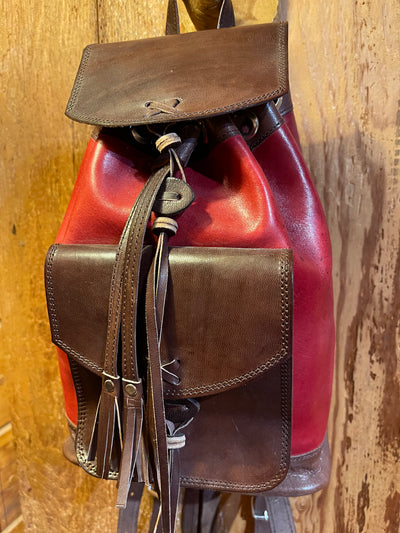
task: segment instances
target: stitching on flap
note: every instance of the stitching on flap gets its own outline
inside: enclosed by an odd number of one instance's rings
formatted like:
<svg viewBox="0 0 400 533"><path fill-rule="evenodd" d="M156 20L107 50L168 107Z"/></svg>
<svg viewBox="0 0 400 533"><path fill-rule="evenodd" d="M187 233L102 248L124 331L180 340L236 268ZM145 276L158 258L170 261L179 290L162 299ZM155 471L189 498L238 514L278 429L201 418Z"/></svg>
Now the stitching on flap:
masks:
<svg viewBox="0 0 400 533"><path fill-rule="evenodd" d="M249 107L269 100L282 95L288 90L286 75L287 71L287 53L285 45L286 24L280 21L278 31L278 62L277 66L278 82L278 87L275 89L252 98L244 100L227 105L197 112L179 112L171 113L171 118L180 119L197 118L206 117L212 115L236 110L242 107ZM157 121L145 116L141 119L130 121L125 120L121 121L106 119L93 114L87 114L76 109L80 91L83 84L84 75L92 49L92 44L85 49L71 95L66 110L66 114L72 119L78 121L101 126L121 126L145 124L152 122L157 123Z"/></svg>
<svg viewBox="0 0 400 533"><path fill-rule="evenodd" d="M262 364L250 371L234 378L207 385L186 388L178 390L174 389L168 389L167 397L179 397L203 394L207 392L217 392L223 389L230 388L250 380L271 368L289 354L290 314L290 306L289 283L290 267L288 253L281 251L279 262L281 293L281 349L267 362Z"/></svg>
<svg viewBox="0 0 400 533"><path fill-rule="evenodd" d="M239 376L211 384L185 388L180 390L168 390L167 395L169 398L176 397L199 395L206 393L216 392L239 385L252 379L271 368L289 354L290 316L290 304L289 285L290 267L288 254L282 250L280 256L279 262L281 295L280 307L281 313L281 347L270 360ZM55 344L64 350L68 354L81 361L86 366L99 372L103 372L103 368L94 363L83 355L77 352L61 340L56 310L52 274L52 268L55 256L58 246L54 245L49 256L46 271L47 284L48 290L49 312L51 319L53 339Z"/></svg>
<svg viewBox="0 0 400 533"><path fill-rule="evenodd" d="M87 366L101 373L103 369L91 361L81 354L72 349L72 348L62 341L60 334L59 323L57 315L53 281L53 266L56 253L60 245L56 244L51 246L46 265L46 281L48 297L47 299L51 325L51 330L54 344L61 348L69 355L73 356L78 359Z"/></svg>

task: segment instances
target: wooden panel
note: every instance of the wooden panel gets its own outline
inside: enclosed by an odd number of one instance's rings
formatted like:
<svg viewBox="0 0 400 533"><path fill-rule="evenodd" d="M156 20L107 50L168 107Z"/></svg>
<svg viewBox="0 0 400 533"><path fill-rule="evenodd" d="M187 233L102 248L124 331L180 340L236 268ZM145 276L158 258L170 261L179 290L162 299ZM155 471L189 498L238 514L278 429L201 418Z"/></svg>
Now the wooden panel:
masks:
<svg viewBox="0 0 400 533"><path fill-rule="evenodd" d="M400 290L399 249L400 191L399 185L400 125L399 90L400 14L397 1L331 2L301 1L281 3L281 15L290 20L290 68L292 92L304 151L325 207L331 232L333 248L337 330L337 358L333 405L330 423L333 463L331 484L321 495L294 501L299 532L381 532L394 533L399 531L400 503L399 437L400 433L399 396L399 332Z"/></svg>
<svg viewBox="0 0 400 533"><path fill-rule="evenodd" d="M9 400L7 396L6 387L5 388L6 379L4 375L0 375L0 429L5 425L10 422L10 417Z"/></svg>
<svg viewBox="0 0 400 533"><path fill-rule="evenodd" d="M15 444L12 433L10 424L8 424L0 430L0 531L6 530L6 528L12 529L14 524L21 519L21 511L18 484L18 476L16 464L16 459Z"/></svg>
<svg viewBox="0 0 400 533"><path fill-rule="evenodd" d="M331 486L321 494L293 501L299 532L398 532L400 507L398 456L399 444L399 380L396 356L399 352L399 218L400 109L398 99L398 73L400 42L400 16L396 0L322 3L316 0L280 1L280 16L290 20L291 82L303 148L327 212L333 242L337 327L337 364L330 432L333 456L333 470ZM90 129L63 118L63 112L84 45L90 42L123 40L162 34L166 1L148 0L92 0L47 2L14 0L11 6L4 0L0 42L2 53L1 83L8 89L0 94L0 117L3 136L0 189L0 270L0 355L18 448L18 469L26 531L67 532L90 531L115 532L117 515L114 509L114 484L95 480L66 462L59 452L65 435L61 391L54 348L50 345L42 279L42 265L46 249L53 241L68 201ZM235 1L239 23L250 23L273 20L276 1ZM184 31L192 29L186 17L181 21ZM234 531L243 531L244 523L238 518ZM148 517L148 506L144 508L144 523Z"/></svg>
<svg viewBox="0 0 400 533"><path fill-rule="evenodd" d="M2 1L2 18L0 44L2 52L1 84L0 107L2 142L0 193L1 231L0 243L1 273L1 367L7 379L6 383L18 453L18 470L25 527L27 531L53 532L96 531L91 525L94 520L100 530L105 531L116 523L117 514L113 508L98 503L112 500L110 484L98 484L78 469L67 463L60 452L66 433L56 355L50 341L43 283L43 260L47 247L53 242L68 201L90 129L73 124L62 115L85 43L97 39L97 7L94 1L60 0L56 2L43 2L36 0L15 0L11 3Z"/></svg>

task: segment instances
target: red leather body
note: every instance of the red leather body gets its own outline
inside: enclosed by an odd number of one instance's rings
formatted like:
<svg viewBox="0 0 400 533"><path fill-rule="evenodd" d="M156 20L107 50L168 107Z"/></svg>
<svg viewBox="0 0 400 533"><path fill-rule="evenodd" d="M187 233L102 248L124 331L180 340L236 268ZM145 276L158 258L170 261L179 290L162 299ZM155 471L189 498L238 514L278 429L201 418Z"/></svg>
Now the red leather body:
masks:
<svg viewBox="0 0 400 533"><path fill-rule="evenodd" d="M298 131L295 116L293 110L292 110L284 115L284 120L298 146L300 147L300 143Z"/></svg>
<svg viewBox="0 0 400 533"><path fill-rule="evenodd" d="M335 334L333 312L332 266L331 245L328 229L320 201L298 145L287 124L284 124L255 149L254 154L263 169L272 190L276 204L284 221L293 251L293 275L294 297L293 322L293 387L292 454L297 456L313 449L321 443L326 431L330 404L334 362L334 352Z"/></svg>
<svg viewBox="0 0 400 533"><path fill-rule="evenodd" d="M333 335L331 261L329 236L319 200L301 156L300 150L287 125L283 125L255 150L254 157L241 136L230 137L216 147L196 169L187 168L186 177L196 196L195 203L178 218L179 230L170 245L189 245L282 248L294 248L294 372L292 454L297 455L314 449L322 442L326 429L330 398L333 363ZM148 158L122 142L104 135L90 141L83 160L71 201L56 240L61 243L95 243L116 244L138 192L149 175ZM60 370L64 389L67 416L73 423L77 423L77 405L68 361L64 353L59 351Z"/></svg>

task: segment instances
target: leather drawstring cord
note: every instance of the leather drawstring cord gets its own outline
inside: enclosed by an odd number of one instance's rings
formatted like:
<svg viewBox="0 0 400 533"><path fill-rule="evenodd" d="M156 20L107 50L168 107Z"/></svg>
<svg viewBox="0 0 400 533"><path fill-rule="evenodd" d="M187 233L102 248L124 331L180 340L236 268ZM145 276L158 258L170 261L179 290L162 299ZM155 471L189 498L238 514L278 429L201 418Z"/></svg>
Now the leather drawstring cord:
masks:
<svg viewBox="0 0 400 533"><path fill-rule="evenodd" d="M126 240L126 248L124 266L121 324L122 353L123 397L123 410L124 414L123 433L123 445L118 483L117 507L125 507L141 440L144 407L142 383L138 374L136 333L137 317L137 307L141 261L145 232L155 198L165 178L169 172L169 167L167 166L153 174L146 183L138 197L133 210L132 220Z"/></svg>
<svg viewBox="0 0 400 533"><path fill-rule="evenodd" d="M158 520L161 520L163 533L173 533L175 523L179 497L180 479L180 468L179 451L185 444L185 437L182 431L193 419L199 408L199 403L191 399L178 402L165 402L163 387L163 381L178 384L180 379L168 368L177 364L175 360L163 365L161 360L160 347L168 280L168 239L176 233L178 226L175 220L167 217L159 217L154 222L153 231L158 237L158 243L156 253L147 279L145 311L148 353L148 402L151 438L153 445L157 487L160 503Z"/></svg>
<svg viewBox="0 0 400 533"><path fill-rule="evenodd" d="M170 478L168 454L167 432L163 386L162 367L160 352L160 345L165 297L166 296L168 269L168 250L167 245L169 235L174 234L177 228L177 224L173 219L165 218L164 224L157 219L156 223L160 231L157 249L148 277L146 292L146 321L148 356L148 403L150 436L154 455L154 462L156 477L157 491L160 502L160 513L163 533L169 533L172 529Z"/></svg>
<svg viewBox="0 0 400 533"><path fill-rule="evenodd" d="M143 413L143 391L137 368L135 339L130 339L127 333L126 309L128 304L131 321L136 327L136 298L144 236L152 205L157 193L169 171L169 166L165 166L153 174L145 184L130 214L119 243L116 260L114 265L110 292L107 333L102 386L91 445L91 455L96 457L97 464L96 471L100 477L107 478L110 472L113 454L117 455L119 450L114 447L122 448L122 458L119 481L120 488L117 505L124 506L140 441ZM122 341L123 377L122 385L118 374L119 338L125 334L129 341ZM124 419L122 425L120 420L121 388L123 393ZM120 443L115 442L115 435L119 437Z"/></svg>
<svg viewBox="0 0 400 533"><path fill-rule="evenodd" d="M118 312L111 315L117 324L117 315L120 319L122 354L121 360L123 419L122 429L123 441L118 483L117 507L125 508L136 465L138 478L148 483L150 476L148 472L148 450L142 436L145 409L142 382L138 373L137 333L137 304L140 290L141 268L144 239L147 226L156 198L165 179L173 170L171 163L155 172L146 183L138 197L132 210L121 239L114 268L119 283L114 282ZM168 255L167 238L164 231L159 235L159 243L153 263L155 270L154 274L157 285L157 294L164 294L163 298L157 297L158 320L158 331L162 329L162 316L165 300L168 272ZM177 134L167 134L165 139L159 139L164 147L172 151L172 146L177 144ZM183 174L183 168L175 151L171 156L177 163ZM151 401L146 408L147 416L154 407ZM190 141L191 152L195 146L191 136ZM172 218L169 223L175 229L176 223ZM157 403L157 413L163 410ZM161 377L163 372L159 363ZM169 380L173 373L169 372ZM165 467L168 469L168 460Z"/></svg>

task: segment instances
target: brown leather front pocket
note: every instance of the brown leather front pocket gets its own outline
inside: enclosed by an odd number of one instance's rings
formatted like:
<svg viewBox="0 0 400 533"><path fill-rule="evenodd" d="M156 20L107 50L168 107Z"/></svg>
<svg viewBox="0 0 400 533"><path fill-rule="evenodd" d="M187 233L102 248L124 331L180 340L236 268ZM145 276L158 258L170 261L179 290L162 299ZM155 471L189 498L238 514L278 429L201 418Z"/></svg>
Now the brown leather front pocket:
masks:
<svg viewBox="0 0 400 533"><path fill-rule="evenodd" d="M186 444L182 452L182 483L187 486L246 492L259 492L272 487L282 480L288 467L290 448L292 285L292 259L290 250L184 247L169 249L169 280L161 348L162 362L178 361L179 384L164 384L166 399L196 398L200 404L200 411L186 430ZM116 247L104 245L55 245L49 250L46 262L46 289L53 342L67 353L71 361L78 399L79 415L76 446L78 459L87 471L95 475L95 464L89 450L100 392L107 330L108 304ZM143 254L142 271L142 287L153 255L152 247L146 247ZM139 368L146 365L146 345L137 345ZM119 450L115 450L114 470L109 477L117 476ZM139 340L142 323L137 323Z"/></svg>

